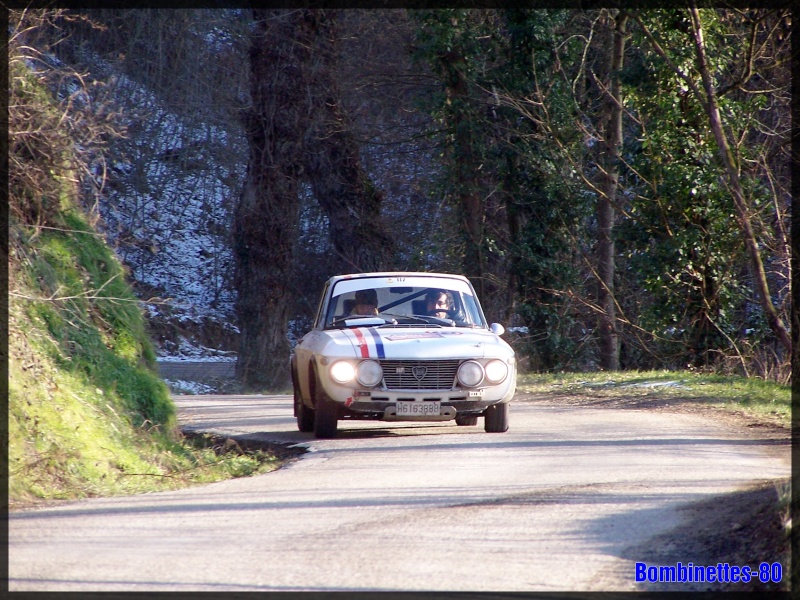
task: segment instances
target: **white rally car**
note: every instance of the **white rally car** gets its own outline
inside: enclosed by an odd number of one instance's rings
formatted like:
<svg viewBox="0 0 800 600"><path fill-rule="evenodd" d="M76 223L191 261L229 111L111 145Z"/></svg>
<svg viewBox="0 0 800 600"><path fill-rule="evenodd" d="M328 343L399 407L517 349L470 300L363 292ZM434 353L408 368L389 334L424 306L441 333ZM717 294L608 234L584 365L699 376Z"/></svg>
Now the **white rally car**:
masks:
<svg viewBox="0 0 800 600"><path fill-rule="evenodd" d="M485 432L505 432L508 428L509 403L515 393L516 365L514 350L499 336L505 332L501 324L488 325L472 286L466 277L446 274L385 272L335 276L326 282L312 330L297 343L290 360L294 397L294 412L300 432L313 432L319 438L335 437L339 419L365 419L383 421L454 421L459 425L476 425L479 417L483 417Z"/></svg>

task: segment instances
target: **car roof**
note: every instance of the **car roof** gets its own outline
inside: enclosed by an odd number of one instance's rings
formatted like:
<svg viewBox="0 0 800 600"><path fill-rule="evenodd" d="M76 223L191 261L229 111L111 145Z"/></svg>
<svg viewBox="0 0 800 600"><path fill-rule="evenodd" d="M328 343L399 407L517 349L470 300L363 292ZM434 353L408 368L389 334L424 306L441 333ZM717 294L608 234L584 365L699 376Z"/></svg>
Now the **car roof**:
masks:
<svg viewBox="0 0 800 600"><path fill-rule="evenodd" d="M455 274L432 272L425 272L403 271L391 272L387 271L385 272L374 272L338 275L331 277L329 281L332 282L347 279L383 277L387 278L392 277L441 277L458 279L469 282L466 276Z"/></svg>

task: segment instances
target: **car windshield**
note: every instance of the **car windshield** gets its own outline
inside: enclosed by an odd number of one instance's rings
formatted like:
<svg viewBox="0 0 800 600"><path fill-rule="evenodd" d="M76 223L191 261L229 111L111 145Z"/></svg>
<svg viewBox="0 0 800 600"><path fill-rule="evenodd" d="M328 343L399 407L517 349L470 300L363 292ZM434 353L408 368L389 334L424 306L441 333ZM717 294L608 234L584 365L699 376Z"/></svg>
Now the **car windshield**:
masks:
<svg viewBox="0 0 800 600"><path fill-rule="evenodd" d="M367 277L340 280L334 284L324 320L323 328L335 328L353 326L361 324L395 326L471 327L486 327L486 322L471 286L463 280L440 277L411 277Z"/></svg>

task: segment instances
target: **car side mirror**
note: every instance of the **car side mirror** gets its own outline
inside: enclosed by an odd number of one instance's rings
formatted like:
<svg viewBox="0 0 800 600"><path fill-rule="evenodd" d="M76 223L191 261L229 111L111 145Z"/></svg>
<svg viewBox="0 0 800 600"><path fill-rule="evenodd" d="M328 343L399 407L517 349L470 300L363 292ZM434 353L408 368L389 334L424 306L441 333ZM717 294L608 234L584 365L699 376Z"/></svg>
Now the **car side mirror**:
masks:
<svg viewBox="0 0 800 600"><path fill-rule="evenodd" d="M490 330L495 334L499 336L504 334L505 333L505 329L502 324L496 323L492 323L490 326Z"/></svg>

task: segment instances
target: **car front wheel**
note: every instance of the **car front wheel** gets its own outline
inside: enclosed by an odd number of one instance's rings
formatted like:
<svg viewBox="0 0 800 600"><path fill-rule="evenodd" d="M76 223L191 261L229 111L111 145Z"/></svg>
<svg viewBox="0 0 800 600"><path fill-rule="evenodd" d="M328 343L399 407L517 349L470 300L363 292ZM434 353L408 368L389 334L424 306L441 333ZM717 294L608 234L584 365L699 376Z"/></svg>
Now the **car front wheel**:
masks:
<svg viewBox="0 0 800 600"><path fill-rule="evenodd" d="M489 433L495 433L506 432L508 428L509 403L502 403L493 405L487 408L485 414L485 431Z"/></svg>
<svg viewBox="0 0 800 600"><path fill-rule="evenodd" d="M294 414L297 419L297 425L300 432L309 432L313 431L314 421L314 411L305 405L302 398L296 372L292 369L291 375L292 375L294 409Z"/></svg>
<svg viewBox="0 0 800 600"><path fill-rule="evenodd" d="M478 419L478 415L456 415L455 421L458 426L472 426L477 425Z"/></svg>
<svg viewBox="0 0 800 600"><path fill-rule="evenodd" d="M296 397L295 399L297 423L299 431L304 432L310 432L314 430L315 415L315 411L307 407L300 398Z"/></svg>
<svg viewBox="0 0 800 600"><path fill-rule="evenodd" d="M315 406L313 418L313 430L316 438L322 439L335 437L338 425L338 406L333 402L327 399L321 391L319 383L315 374L314 381L314 388L312 392L315 398Z"/></svg>

